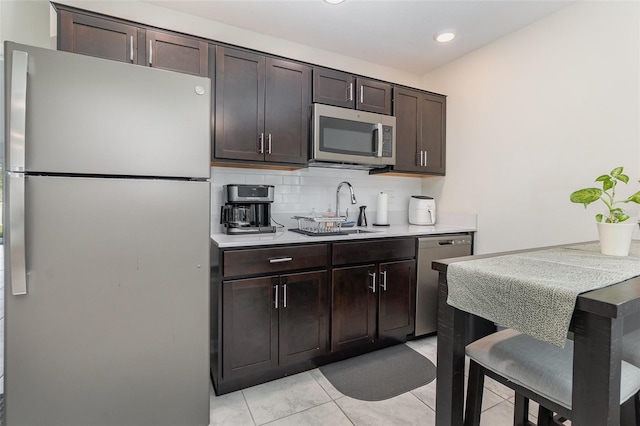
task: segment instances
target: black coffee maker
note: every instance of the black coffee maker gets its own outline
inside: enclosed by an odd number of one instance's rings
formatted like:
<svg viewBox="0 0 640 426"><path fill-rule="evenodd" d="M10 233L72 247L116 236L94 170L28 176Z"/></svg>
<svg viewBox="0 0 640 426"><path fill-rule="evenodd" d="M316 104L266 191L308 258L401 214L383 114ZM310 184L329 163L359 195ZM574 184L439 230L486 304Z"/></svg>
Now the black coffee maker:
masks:
<svg viewBox="0 0 640 426"><path fill-rule="evenodd" d="M223 195L225 204L221 208L221 215L220 222L224 227L224 232L228 234L267 233L275 232L275 226L271 226L271 219L270 210L271 204L274 200L274 185L266 185L229 184L223 186Z"/></svg>

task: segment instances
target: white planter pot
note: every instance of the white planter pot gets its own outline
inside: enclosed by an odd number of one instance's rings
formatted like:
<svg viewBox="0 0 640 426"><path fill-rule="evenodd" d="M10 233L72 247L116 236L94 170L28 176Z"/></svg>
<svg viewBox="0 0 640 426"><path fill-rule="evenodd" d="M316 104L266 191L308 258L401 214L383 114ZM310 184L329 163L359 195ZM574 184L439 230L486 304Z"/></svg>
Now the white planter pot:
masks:
<svg viewBox="0 0 640 426"><path fill-rule="evenodd" d="M597 223L600 243L601 253L606 255L621 256L628 256L632 238L633 231L637 225L638 226L636 222L622 223Z"/></svg>

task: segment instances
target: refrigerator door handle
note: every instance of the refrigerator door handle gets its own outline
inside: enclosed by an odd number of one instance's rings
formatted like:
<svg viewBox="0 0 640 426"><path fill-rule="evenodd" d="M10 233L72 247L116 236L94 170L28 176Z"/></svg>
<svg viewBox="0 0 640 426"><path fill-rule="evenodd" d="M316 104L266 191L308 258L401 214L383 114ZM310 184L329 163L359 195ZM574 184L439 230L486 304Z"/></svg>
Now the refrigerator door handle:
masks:
<svg viewBox="0 0 640 426"><path fill-rule="evenodd" d="M8 171L21 172L25 170L25 144L26 122L26 104L28 61L28 52L13 50L10 95L10 110L8 162Z"/></svg>
<svg viewBox="0 0 640 426"><path fill-rule="evenodd" d="M9 205L7 222L9 223L9 254L11 262L10 277L11 294L15 296L27 294L26 258L25 245L25 175L21 173L15 173L9 172L5 175L8 179L8 185Z"/></svg>

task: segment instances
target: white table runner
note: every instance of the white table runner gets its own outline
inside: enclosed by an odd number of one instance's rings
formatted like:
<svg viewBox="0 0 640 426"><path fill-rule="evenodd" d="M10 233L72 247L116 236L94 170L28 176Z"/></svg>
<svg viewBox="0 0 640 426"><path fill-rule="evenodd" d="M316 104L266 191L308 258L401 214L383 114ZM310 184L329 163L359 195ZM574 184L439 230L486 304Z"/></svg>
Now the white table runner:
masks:
<svg viewBox="0 0 640 426"><path fill-rule="evenodd" d="M601 254L597 243L562 248L558 248L452 263L447 268L448 304L464 311L469 312L563 348L577 297L580 293L608 286L640 275L640 241L633 241L629 257L606 256Z"/></svg>

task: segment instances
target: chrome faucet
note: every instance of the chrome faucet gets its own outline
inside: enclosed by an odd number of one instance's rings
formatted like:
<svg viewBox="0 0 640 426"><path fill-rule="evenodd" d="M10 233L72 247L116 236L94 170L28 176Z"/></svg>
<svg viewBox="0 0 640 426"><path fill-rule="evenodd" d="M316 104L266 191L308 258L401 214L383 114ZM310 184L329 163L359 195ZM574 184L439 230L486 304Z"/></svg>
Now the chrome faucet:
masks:
<svg viewBox="0 0 640 426"><path fill-rule="evenodd" d="M343 181L338 185L336 193L336 217L340 217L340 193L341 187L346 184L349 188L351 199L351 204L356 204L357 202L352 185L348 182L347 181ZM347 208L347 213L344 215L347 216L348 214L348 210Z"/></svg>

